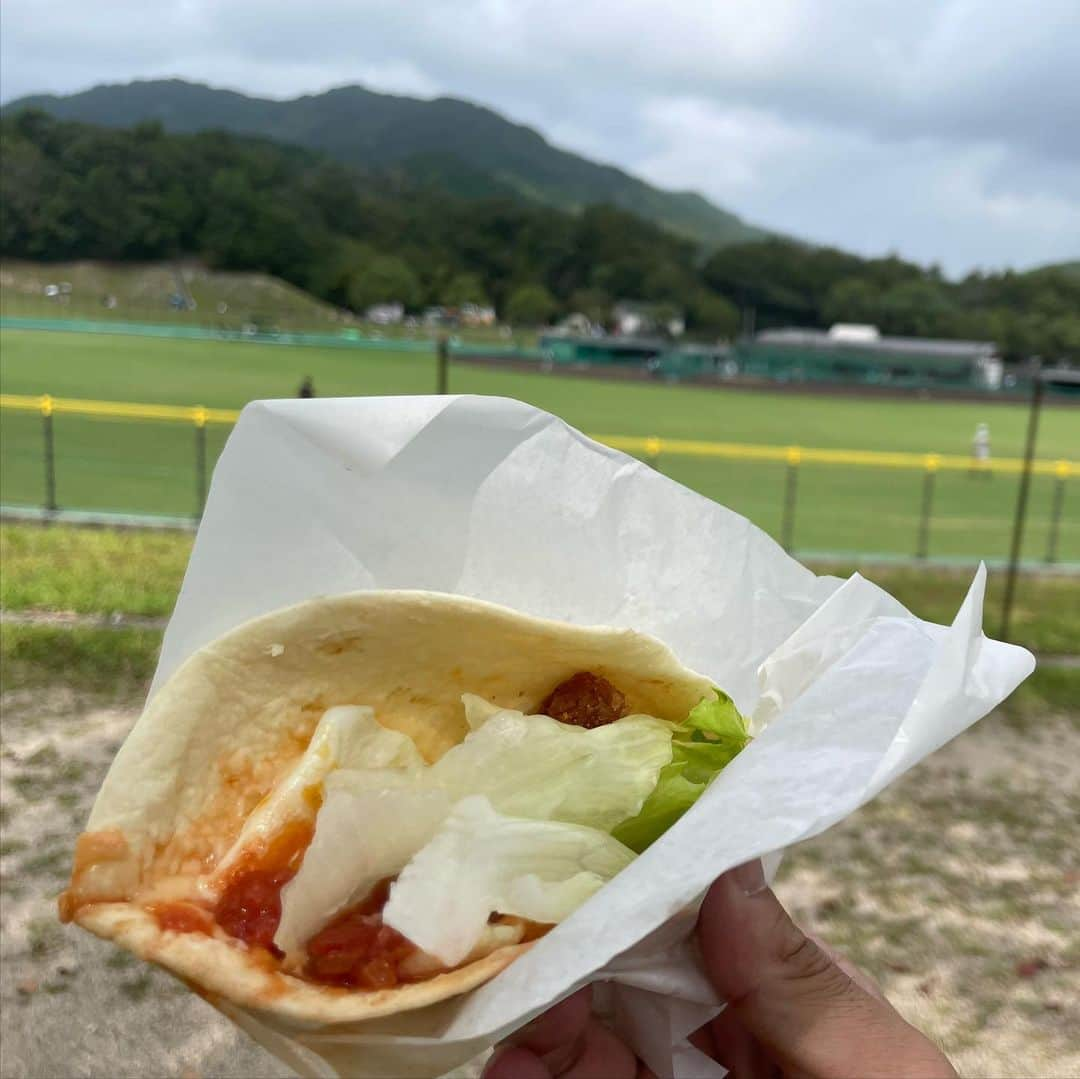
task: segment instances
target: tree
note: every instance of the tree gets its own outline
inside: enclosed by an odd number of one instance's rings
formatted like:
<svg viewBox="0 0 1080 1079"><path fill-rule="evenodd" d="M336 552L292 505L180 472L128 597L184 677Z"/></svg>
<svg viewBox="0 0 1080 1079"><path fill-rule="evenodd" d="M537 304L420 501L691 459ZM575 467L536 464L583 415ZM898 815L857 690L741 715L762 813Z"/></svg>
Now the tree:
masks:
<svg viewBox="0 0 1080 1079"><path fill-rule="evenodd" d="M756 309L756 325L826 326L835 321L875 321L885 333L993 340L1009 360L1034 355L1079 359L1080 261L1025 272L973 273L957 283L893 255L869 260L840 251L777 239L728 247L704 255L696 246L623 209L601 204L573 213L515 198L507 187L470 174L468 199L419 180L406 164L389 169L349 167L302 148L215 131L178 135L151 121L126 130L59 120L39 110L0 115L0 253L9 258L153 260L199 255L214 267L273 273L335 304L365 308L380 301L461 303L491 301L518 322L540 323L559 310L577 310L602 323L615 300L634 300L659 313L663 307L685 308L690 332L710 337L733 335L737 321L732 306Z"/></svg>
<svg viewBox="0 0 1080 1079"><path fill-rule="evenodd" d="M948 331L948 321L953 309L944 286L928 279L906 281L894 286L882 294L880 300L880 316L881 327L885 332L898 335L930 337Z"/></svg>
<svg viewBox="0 0 1080 1079"><path fill-rule="evenodd" d="M790 241L770 240L761 243L741 244L719 250L706 261L700 272L706 286L729 299L741 308L752 307L757 311L759 326L780 324L815 325L820 324L820 315L810 283L814 280L807 249Z"/></svg>
<svg viewBox="0 0 1080 1079"><path fill-rule="evenodd" d="M727 339L733 339L738 331L740 320L739 310L729 300L707 289L700 289L691 297L688 309L688 329Z"/></svg>
<svg viewBox="0 0 1080 1079"><path fill-rule="evenodd" d="M643 255L638 257L630 256L597 265L593 268L589 280L590 286L602 290L619 299L646 300L651 298L645 288L645 281L650 271L651 261L649 257Z"/></svg>
<svg viewBox="0 0 1080 1079"><path fill-rule="evenodd" d="M607 322L610 315L612 303L610 295L601 289L593 288L583 288L574 291L569 297L568 308L574 312L579 312L587 317L591 322L603 325Z"/></svg>
<svg viewBox="0 0 1080 1079"><path fill-rule="evenodd" d="M876 323L880 317L881 301L880 292L871 282L861 278L846 278L832 285L827 295L822 310L825 321L831 324L839 322Z"/></svg>
<svg viewBox="0 0 1080 1079"><path fill-rule="evenodd" d="M417 306L421 301L421 287L417 276L406 262L398 256L375 253L366 258L353 272L348 280L347 296L350 307L358 311L363 311L374 304L398 302L408 308Z"/></svg>
<svg viewBox="0 0 1080 1079"><path fill-rule="evenodd" d="M314 266L305 287L317 295L326 298L336 306L348 306L348 290L350 281L356 267L363 264L373 256L372 249L349 238L337 236L327 244L318 263Z"/></svg>
<svg viewBox="0 0 1080 1079"><path fill-rule="evenodd" d="M1043 353L1050 359L1061 357L1080 357L1080 314L1063 314L1052 320L1046 326L1048 341Z"/></svg>
<svg viewBox="0 0 1080 1079"><path fill-rule="evenodd" d="M490 303L482 283L477 275L472 273L459 273L450 280L441 293L441 303L451 307L460 307L466 304L473 304L481 306L486 306Z"/></svg>
<svg viewBox="0 0 1080 1079"><path fill-rule="evenodd" d="M557 308L556 300L544 286L537 284L527 284L518 288L512 293L507 301L505 315L508 321L513 324L534 326L546 323L552 316Z"/></svg>
<svg viewBox="0 0 1080 1079"><path fill-rule="evenodd" d="M1033 321L1022 314L1006 307L999 307L991 312L991 324L993 328L993 338L1006 359L1017 361L1024 360L1040 352L1040 342L1038 328Z"/></svg>
<svg viewBox="0 0 1080 1079"><path fill-rule="evenodd" d="M665 302L679 306L685 306L689 295L695 285L690 272L670 261L660 261L649 270L642 283L642 295L650 301Z"/></svg>

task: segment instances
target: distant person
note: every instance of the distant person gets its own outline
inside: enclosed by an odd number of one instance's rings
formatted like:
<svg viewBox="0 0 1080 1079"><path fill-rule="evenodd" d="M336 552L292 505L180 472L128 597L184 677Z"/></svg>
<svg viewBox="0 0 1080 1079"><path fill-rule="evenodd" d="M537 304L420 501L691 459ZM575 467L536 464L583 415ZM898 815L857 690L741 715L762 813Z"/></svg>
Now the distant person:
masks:
<svg viewBox="0 0 1080 1079"><path fill-rule="evenodd" d="M306 375L301 382L298 392L298 398L314 398L316 395L313 380L310 375Z"/></svg>
<svg viewBox="0 0 1080 1079"><path fill-rule="evenodd" d="M990 477L991 445L989 428L987 423L978 423L972 442L972 457L970 474Z"/></svg>

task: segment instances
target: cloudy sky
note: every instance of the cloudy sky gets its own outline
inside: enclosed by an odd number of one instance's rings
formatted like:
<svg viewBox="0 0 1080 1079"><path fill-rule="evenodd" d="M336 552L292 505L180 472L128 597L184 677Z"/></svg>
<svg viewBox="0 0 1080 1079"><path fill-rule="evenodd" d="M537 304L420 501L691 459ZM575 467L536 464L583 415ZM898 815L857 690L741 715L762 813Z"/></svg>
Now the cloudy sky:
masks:
<svg viewBox="0 0 1080 1079"><path fill-rule="evenodd" d="M560 146L615 163L663 187L693 188L757 224L869 254L893 251L957 274L977 267L1026 266L1080 256L1080 2L1068 0L723 0L375 0L178 0L163 6L142 1L5 0L0 13L0 97L5 101L35 91L71 92L105 81L174 75L267 96L286 97L351 82L416 96L455 95L485 104L539 129Z"/></svg>

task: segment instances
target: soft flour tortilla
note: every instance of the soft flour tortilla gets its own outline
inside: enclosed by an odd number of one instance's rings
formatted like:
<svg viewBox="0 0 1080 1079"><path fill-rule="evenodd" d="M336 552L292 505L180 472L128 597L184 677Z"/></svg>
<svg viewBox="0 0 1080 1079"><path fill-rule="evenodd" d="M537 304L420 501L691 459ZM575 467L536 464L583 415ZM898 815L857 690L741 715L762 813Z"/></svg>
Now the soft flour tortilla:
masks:
<svg viewBox="0 0 1080 1079"><path fill-rule="evenodd" d="M556 684L584 669L606 677L625 694L629 709L678 723L711 690L708 680L684 668L661 642L631 630L577 626L533 618L487 603L436 593L398 591L357 593L309 601L250 621L192 655L153 698L114 760L80 840L71 885L60 903L65 913L87 929L175 972L205 995L301 1020L346 1022L386 1015L434 1003L486 982L530 945L505 946L427 981L375 992L318 985L285 974L219 931L215 936L164 931L142 905L157 899L194 897L203 878L229 849L252 810L303 752L323 712L334 705L369 705L382 725L408 733L430 764L468 734L460 696L467 691L503 707L533 711Z"/></svg>

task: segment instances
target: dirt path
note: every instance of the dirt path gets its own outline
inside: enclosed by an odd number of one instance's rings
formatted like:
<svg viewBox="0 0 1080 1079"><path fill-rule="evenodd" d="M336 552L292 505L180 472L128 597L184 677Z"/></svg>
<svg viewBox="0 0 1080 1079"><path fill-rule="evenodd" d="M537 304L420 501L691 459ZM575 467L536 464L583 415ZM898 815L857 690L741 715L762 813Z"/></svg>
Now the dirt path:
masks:
<svg viewBox="0 0 1080 1079"><path fill-rule="evenodd" d="M1080 809L1080 725L1059 717L1022 736L995 718L981 724L841 826L788 854L778 890L795 915L874 974L903 1013L941 1042L966 1075L1069 1076L1080 1074L1080 1055L1066 1033L1080 1028L1080 863L1071 843ZM68 873L72 846L109 761L135 718L130 709L90 710L68 691L43 695L9 694L3 701L4 721L0 739L0 1037L3 1077L282 1076L290 1074L207 1005L167 975L56 920L54 899Z"/></svg>
<svg viewBox="0 0 1080 1079"><path fill-rule="evenodd" d="M73 1076L285 1076L291 1074L204 1002L172 978L108 944L56 921L54 898L70 871L72 847L108 764L133 721L131 710L84 711L71 693L60 691L44 696L12 695L4 700L4 720L0 742L0 800L4 834L0 850L0 998L3 1079Z"/></svg>
<svg viewBox="0 0 1080 1079"><path fill-rule="evenodd" d="M992 716L927 761L841 825L792 851L782 871L778 893L795 916L875 976L899 1011L943 1046L960 1072L967 1076L1080 1076L1080 1050L1074 1034L1080 1027L1080 850L1076 843L1076 824L1080 817L1080 726L1075 717L1048 717L1020 732Z"/></svg>
<svg viewBox="0 0 1080 1079"><path fill-rule="evenodd" d="M96 629L140 629L163 630L168 622L168 618L117 613L106 615L81 614L73 611L38 610L22 610L16 611L0 610L0 623L23 625L61 627L65 628L78 627Z"/></svg>

